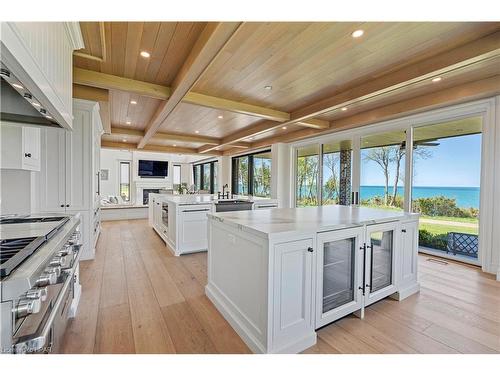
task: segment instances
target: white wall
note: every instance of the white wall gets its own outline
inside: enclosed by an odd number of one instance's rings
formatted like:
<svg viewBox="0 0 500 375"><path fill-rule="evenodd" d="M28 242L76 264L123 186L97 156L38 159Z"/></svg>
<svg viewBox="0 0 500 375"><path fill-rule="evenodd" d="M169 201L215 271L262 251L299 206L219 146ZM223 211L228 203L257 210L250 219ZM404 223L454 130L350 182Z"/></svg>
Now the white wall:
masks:
<svg viewBox="0 0 500 375"><path fill-rule="evenodd" d="M132 204L136 204L136 199L135 195L136 189L136 183L147 183L151 184L155 183L163 185L166 188L172 188L173 172L173 164L181 165L181 182L185 182L189 186L193 183L192 162L200 158L194 156L186 155L159 153L136 151L108 149L101 149L101 170L108 169L108 181L101 180L101 197L106 198L119 195L119 161L130 161L132 165L131 176L131 198ZM164 178L149 178L145 179L138 176L138 159L169 161L169 166L168 177Z"/></svg>
<svg viewBox="0 0 500 375"><path fill-rule="evenodd" d="M118 170L120 161L128 161L132 162L132 152L125 150L119 150L101 149L101 159L100 163L101 167L101 171L104 170L108 170L108 180L101 180L101 197L106 199L110 196L119 196L119 175Z"/></svg>
<svg viewBox="0 0 500 375"><path fill-rule="evenodd" d="M2 169L0 172L0 215L13 214L30 214L31 210L31 171Z"/></svg>
<svg viewBox="0 0 500 375"><path fill-rule="evenodd" d="M291 162L290 153L291 148L289 144L281 143L277 143L271 145L271 155L272 159L271 170L271 198L278 199L279 208L286 208L291 207L292 188L291 175L292 166Z"/></svg>

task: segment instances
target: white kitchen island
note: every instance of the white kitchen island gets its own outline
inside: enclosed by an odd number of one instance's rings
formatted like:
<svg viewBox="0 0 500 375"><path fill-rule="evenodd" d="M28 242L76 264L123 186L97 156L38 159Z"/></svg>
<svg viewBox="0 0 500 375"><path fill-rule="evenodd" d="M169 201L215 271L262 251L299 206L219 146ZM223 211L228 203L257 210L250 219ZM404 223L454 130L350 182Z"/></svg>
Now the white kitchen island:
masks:
<svg viewBox="0 0 500 375"><path fill-rule="evenodd" d="M206 294L249 347L255 353L296 353L316 344L316 329L351 313L357 313L362 319L365 306L389 296L400 300L420 290L417 279L418 215L400 212L357 207L335 206L215 213L209 213L208 237L208 282Z"/></svg>
<svg viewBox="0 0 500 375"><path fill-rule="evenodd" d="M220 201L215 195L201 194L184 195L162 194L157 194L151 193L149 196L149 206L148 211L149 225L154 229L176 256L187 253L206 251L208 246L207 235L207 231L208 213L215 212L215 204ZM268 209L277 207L277 200L264 198L252 198L241 196L233 196L232 199L244 200L253 203L252 208L258 210Z"/></svg>

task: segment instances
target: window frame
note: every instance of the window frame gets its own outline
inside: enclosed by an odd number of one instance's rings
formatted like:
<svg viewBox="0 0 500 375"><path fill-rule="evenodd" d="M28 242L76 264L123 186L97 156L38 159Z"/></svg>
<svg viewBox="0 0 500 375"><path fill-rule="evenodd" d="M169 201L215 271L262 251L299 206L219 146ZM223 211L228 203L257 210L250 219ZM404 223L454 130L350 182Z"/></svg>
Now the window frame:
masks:
<svg viewBox="0 0 500 375"><path fill-rule="evenodd" d="M218 160L213 160L203 163L193 164L193 180L195 187L199 190L206 190L202 188L205 186L204 175L204 171L205 165L209 165L209 191L211 195L215 193L214 189L215 185L214 177L214 171L218 164ZM200 180L198 183L196 176L196 167L200 168Z"/></svg>
<svg viewBox="0 0 500 375"><path fill-rule="evenodd" d="M175 169L178 168L179 170L179 180L178 184L181 185L182 183L182 166L179 164L173 164L172 175L172 183L175 184L176 184L175 179Z"/></svg>
<svg viewBox="0 0 500 375"><path fill-rule="evenodd" d="M247 195L254 196L254 156L257 155L271 152L271 149L266 149L255 152L247 154L240 155L232 157L231 162L231 190L232 194L238 195L240 194L237 189L238 187L238 180L236 172L237 170L236 164L238 159L244 158L248 158L248 190ZM271 170L272 168L272 157L271 159ZM272 180L272 172L270 176ZM270 191L269 197L271 197L271 193Z"/></svg>
<svg viewBox="0 0 500 375"><path fill-rule="evenodd" d="M131 190L132 176L131 177L132 171L132 162L129 160L119 160L118 163L118 169L119 173L118 180L118 195L123 199L121 193L122 181L121 183L122 177L122 164L128 164L128 186L129 193L128 194L128 200L124 200L126 202L130 202L132 198L131 194ZM123 184L123 185L127 185L127 184Z"/></svg>

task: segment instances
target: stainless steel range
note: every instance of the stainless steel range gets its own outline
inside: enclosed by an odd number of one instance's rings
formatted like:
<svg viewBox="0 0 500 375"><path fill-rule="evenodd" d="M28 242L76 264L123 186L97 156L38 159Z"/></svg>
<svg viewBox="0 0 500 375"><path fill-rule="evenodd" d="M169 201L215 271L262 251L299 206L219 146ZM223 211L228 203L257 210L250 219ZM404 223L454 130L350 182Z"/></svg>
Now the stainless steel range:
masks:
<svg viewBox="0 0 500 375"><path fill-rule="evenodd" d="M74 316L78 302L80 291L78 276L78 267L81 250L81 237L79 229L80 216L49 215L45 216L5 217L0 219L0 343L1 353L55 353L59 352L63 335L70 317Z"/></svg>

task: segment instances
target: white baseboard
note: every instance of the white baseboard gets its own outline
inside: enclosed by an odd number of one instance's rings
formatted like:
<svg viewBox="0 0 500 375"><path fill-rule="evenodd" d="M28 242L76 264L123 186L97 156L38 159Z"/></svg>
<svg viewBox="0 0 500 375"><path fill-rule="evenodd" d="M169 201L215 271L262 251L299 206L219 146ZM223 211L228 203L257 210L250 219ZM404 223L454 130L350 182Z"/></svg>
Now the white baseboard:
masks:
<svg viewBox="0 0 500 375"><path fill-rule="evenodd" d="M210 284L205 287L205 292L207 296L212 302L225 319L227 320L233 329L237 332L240 337L250 349L254 353L266 353L266 349L263 344L259 342L256 337L250 333L242 323L231 310L231 309L226 302L224 297L213 287Z"/></svg>
<svg viewBox="0 0 500 375"><path fill-rule="evenodd" d="M399 291L391 295L390 294L390 298L400 301L401 301L414 294L419 292L420 290L420 285L417 281L417 283L413 284L410 285L400 289Z"/></svg>

